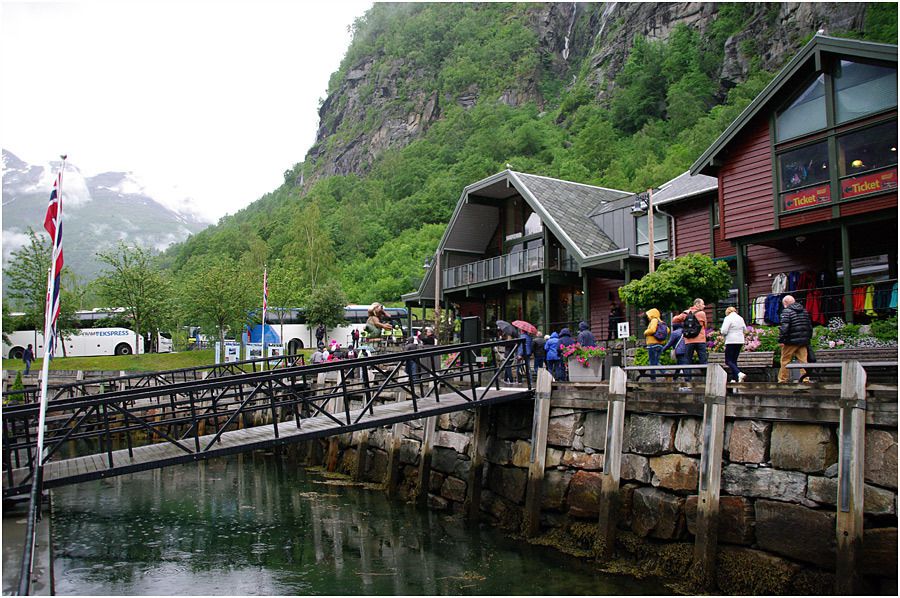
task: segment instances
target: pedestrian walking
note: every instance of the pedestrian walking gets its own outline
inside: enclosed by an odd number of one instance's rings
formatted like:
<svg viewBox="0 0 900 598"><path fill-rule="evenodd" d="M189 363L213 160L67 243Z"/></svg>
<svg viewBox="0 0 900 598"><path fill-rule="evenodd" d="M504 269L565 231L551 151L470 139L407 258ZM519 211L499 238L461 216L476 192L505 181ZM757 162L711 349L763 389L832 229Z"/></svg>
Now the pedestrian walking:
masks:
<svg viewBox="0 0 900 598"><path fill-rule="evenodd" d="M788 383L787 365L796 357L799 363L808 363L808 348L813 332L811 319L808 313L801 304L797 302L793 296L787 295L781 300L784 307L781 314L779 341L781 348L781 358L778 376L778 383ZM801 379L805 374L805 370L800 370Z"/></svg>
<svg viewBox="0 0 900 598"><path fill-rule="evenodd" d="M582 321L579 324L579 331L576 342L583 347L591 347L596 346L596 342L595 338L586 322Z"/></svg>
<svg viewBox="0 0 900 598"><path fill-rule="evenodd" d="M571 335L570 328L562 328L559 334L559 352L558 371L559 375L556 380L563 381L568 381L567 361L564 357L563 352L564 348L575 344L575 340Z"/></svg>
<svg viewBox="0 0 900 598"><path fill-rule="evenodd" d="M683 329L681 324L672 323L671 332L668 342L662 347L662 351L673 350L676 363L679 365L684 365L688 363L686 357L686 347L683 336ZM682 376L685 374L685 370L679 370L675 377Z"/></svg>
<svg viewBox="0 0 900 598"><path fill-rule="evenodd" d="M23 354L22 358L25 365L24 375L29 375L31 365L34 360L34 355L33 348L32 344L28 344Z"/></svg>
<svg viewBox="0 0 900 598"><path fill-rule="evenodd" d="M653 308L646 311L646 315L648 319L648 326L644 332L645 342L648 354L648 364L652 366L660 364L660 357L667 339L668 333L667 326L660 319L660 313L658 309ZM650 379L656 381L655 370L652 369Z"/></svg>
<svg viewBox="0 0 900 598"><path fill-rule="evenodd" d="M673 325L677 323L682 324L682 332L686 348L685 356L687 364L692 364L694 355L697 355L699 364L707 364L708 357L706 344L707 340L705 330L707 323L707 318L705 312L705 302L701 297L694 300L692 306L672 319ZM689 381L694 375L688 371L687 376Z"/></svg>
<svg viewBox="0 0 900 598"><path fill-rule="evenodd" d="M546 358L545 343L548 338L549 340L549 335L542 336L539 330L537 335L533 340L532 349L534 360L534 366L532 374L533 378L536 378L538 369L544 367Z"/></svg>
<svg viewBox="0 0 900 598"><path fill-rule="evenodd" d="M726 310L726 316L720 329L721 334L725 337L725 364L730 370L732 375L730 381L743 382L747 375L740 371L737 362L740 353L745 341L744 333L747 329L744 319L737 313L737 309L733 306L729 306Z"/></svg>
<svg viewBox="0 0 900 598"><path fill-rule="evenodd" d="M529 368L529 364L533 351L533 344L532 337L524 331L521 331L519 338L522 342L518 345L516 356L517 365L516 372L516 378L518 383L524 382L526 372Z"/></svg>
<svg viewBox="0 0 900 598"><path fill-rule="evenodd" d="M315 332L315 336L317 341L317 345L324 343L324 338L326 333L326 329L324 325L320 323L317 327Z"/></svg>
<svg viewBox="0 0 900 598"><path fill-rule="evenodd" d="M360 337L360 333L358 329L354 328L351 333L352 345L353 349L357 349L358 347Z"/></svg>
<svg viewBox="0 0 900 598"><path fill-rule="evenodd" d="M554 331L544 343L544 348L546 355L547 368L556 380L561 380L560 365L560 354L559 349L560 343L558 333Z"/></svg>

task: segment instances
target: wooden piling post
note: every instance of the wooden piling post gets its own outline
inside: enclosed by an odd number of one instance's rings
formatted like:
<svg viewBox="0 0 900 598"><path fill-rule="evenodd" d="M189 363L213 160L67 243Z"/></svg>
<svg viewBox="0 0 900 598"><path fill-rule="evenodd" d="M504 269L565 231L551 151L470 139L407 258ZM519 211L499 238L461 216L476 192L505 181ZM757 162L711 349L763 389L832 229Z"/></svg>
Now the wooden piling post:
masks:
<svg viewBox="0 0 900 598"><path fill-rule="evenodd" d="M387 451L388 455L388 463L385 481L385 489L389 497L394 498L396 495L400 474L400 453L404 423L395 423L392 427L391 435L388 441ZM402 390L398 393L398 402L404 400L404 394Z"/></svg>
<svg viewBox="0 0 900 598"><path fill-rule="evenodd" d="M421 449L418 478L417 493L416 499L419 504L425 504L427 500L429 488L433 447L437 424L437 416L433 416L425 419Z"/></svg>
<svg viewBox="0 0 900 598"><path fill-rule="evenodd" d="M367 454L370 434L369 430L360 430L357 434L357 459L355 468L353 474L353 479L358 482L363 480L366 468Z"/></svg>
<svg viewBox="0 0 900 598"><path fill-rule="evenodd" d="M465 511L466 515L470 520L477 521L480 514L480 501L488 428L489 407L480 407L475 409L475 420L473 437L471 466L468 477Z"/></svg>
<svg viewBox="0 0 900 598"><path fill-rule="evenodd" d="M705 586L710 586L714 579L718 536L719 504L725 422L727 372L719 365L709 365L707 369L702 432L701 458L698 493L696 530L693 563L696 581Z"/></svg>
<svg viewBox="0 0 900 598"><path fill-rule="evenodd" d="M524 532L527 537L532 537L538 534L540 530L540 512L546 456L546 450L552 387L552 377L549 371L545 369L539 369L537 377L536 386L531 444L531 452L526 493L524 524Z"/></svg>
<svg viewBox="0 0 900 598"><path fill-rule="evenodd" d="M857 565L862 554L864 501L865 429L866 401L866 372L857 360L843 361L841 383L837 510L836 526L837 542L835 590L838 595L856 594L860 590Z"/></svg>
<svg viewBox="0 0 900 598"><path fill-rule="evenodd" d="M328 440L328 447L326 461L326 470L333 473L337 467L337 463L339 452L339 435L333 435ZM329 412L340 418L344 410L344 397L341 395L333 398Z"/></svg>
<svg viewBox="0 0 900 598"><path fill-rule="evenodd" d="M606 440L604 455L604 465L601 480L601 491L599 511L598 535L595 550L598 560L605 561L610 559L614 550L617 518L619 507L619 489L624 425L627 378L626 372L621 367L612 367L610 377L607 409Z"/></svg>

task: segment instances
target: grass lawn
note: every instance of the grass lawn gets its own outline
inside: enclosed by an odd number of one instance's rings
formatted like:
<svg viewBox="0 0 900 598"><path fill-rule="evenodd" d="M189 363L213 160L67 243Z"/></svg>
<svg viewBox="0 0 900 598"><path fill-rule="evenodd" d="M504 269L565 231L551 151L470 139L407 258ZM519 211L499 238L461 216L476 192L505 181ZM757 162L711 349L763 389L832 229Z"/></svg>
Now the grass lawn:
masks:
<svg viewBox="0 0 900 598"><path fill-rule="evenodd" d="M137 355L117 356L71 357L56 357L50 361L50 370L82 370L86 371L107 370L121 370L130 372L172 370L212 364L215 360L215 354L214 349L171 353L153 353ZM3 359L2 366L4 370L24 370L24 364L21 360ZM31 372L40 372L42 367L43 359L37 359L32 363Z"/></svg>

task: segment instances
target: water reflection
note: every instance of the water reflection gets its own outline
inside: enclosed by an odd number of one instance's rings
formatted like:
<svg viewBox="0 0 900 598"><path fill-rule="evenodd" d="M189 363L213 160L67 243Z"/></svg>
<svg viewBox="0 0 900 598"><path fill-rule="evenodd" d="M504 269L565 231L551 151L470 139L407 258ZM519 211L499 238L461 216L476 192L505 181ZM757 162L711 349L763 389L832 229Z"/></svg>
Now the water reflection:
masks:
<svg viewBox="0 0 900 598"><path fill-rule="evenodd" d="M666 592L657 583L600 575L587 564L543 548L536 548L504 537L493 529L468 526L456 518L388 501L382 493L357 487L348 487L299 471L276 458L257 453L146 472L54 490L53 527L57 594L394 594L633 594Z"/></svg>

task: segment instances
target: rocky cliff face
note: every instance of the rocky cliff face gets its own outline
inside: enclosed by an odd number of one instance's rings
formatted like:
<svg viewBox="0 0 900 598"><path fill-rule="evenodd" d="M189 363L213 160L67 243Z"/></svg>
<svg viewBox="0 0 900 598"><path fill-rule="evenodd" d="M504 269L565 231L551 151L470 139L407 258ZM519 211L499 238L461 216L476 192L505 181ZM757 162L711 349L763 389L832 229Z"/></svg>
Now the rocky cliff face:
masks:
<svg viewBox="0 0 900 598"><path fill-rule="evenodd" d="M335 91L324 101L319 112L320 124L316 142L304 162L314 166L302 184L307 187L322 177L337 174L364 173L384 150L403 147L424 133L442 114L445 107L455 104L467 108L482 100L482 92L474 85L466 89L427 92L417 83L434 76L421 69L410 71L403 56L391 57L385 69L381 56L365 56L353 64ZM652 40L666 40L680 23L705 33L719 15L720 7L717 3L548 3L527 9L527 22L537 36L540 65L531 76L518 81L515 87L502 91L496 100L515 107L530 102L545 106L539 85L543 77L555 77L570 83L586 72L586 81L601 102L609 96L637 35ZM753 58L758 57L762 68L775 71L800 48L803 40L821 28L827 32L863 29L867 5L862 3L758 3L747 9L748 16L740 31L726 40L719 84L722 92L746 79ZM381 115L372 126L360 127L372 113ZM395 101L402 91L405 102Z"/></svg>

